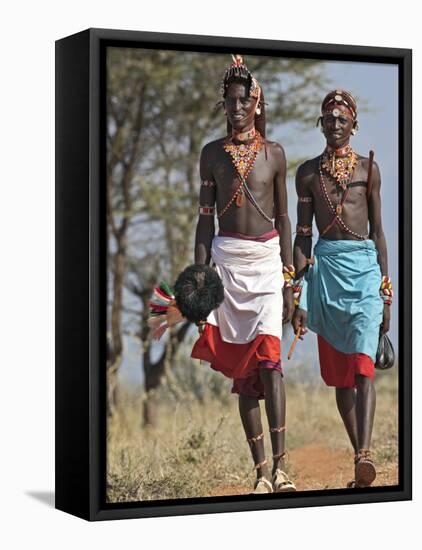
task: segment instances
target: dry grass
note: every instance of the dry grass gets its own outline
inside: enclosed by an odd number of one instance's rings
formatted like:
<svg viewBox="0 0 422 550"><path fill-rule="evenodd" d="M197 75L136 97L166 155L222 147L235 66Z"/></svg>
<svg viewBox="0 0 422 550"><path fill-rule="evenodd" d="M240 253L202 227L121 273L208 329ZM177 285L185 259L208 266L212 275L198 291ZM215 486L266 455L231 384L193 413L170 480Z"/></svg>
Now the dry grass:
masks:
<svg viewBox="0 0 422 550"><path fill-rule="evenodd" d="M158 424L156 428L143 428L141 424L142 397L134 392L126 394L118 411L108 425L108 501L121 502L206 496L212 494L233 494L251 486L253 481L252 462L242 429L237 408L237 397L230 394L230 382L220 375L206 371L204 383L207 389L214 387L212 391L203 391L204 386L194 384L202 389L198 399L197 393L180 387L175 381L164 386L159 395L160 403ZM291 454L290 471L299 480L302 471L313 472L312 460L319 460L311 451L317 449L325 453L335 453L334 472L340 457L344 460L351 455L348 439L336 409L334 391L320 384L287 384L287 447ZM397 378L395 371L382 373L376 377L377 407L372 446L377 464L386 474L380 478L384 484L395 484L397 472ZM312 475L306 483L298 484L298 489L344 486L343 475L347 477L349 466L343 468L341 476L325 482ZM270 454L269 437L266 437L267 454ZM294 464L295 455L300 468ZM309 454L309 464L303 464L307 459ZM266 433L267 425L263 414Z"/></svg>

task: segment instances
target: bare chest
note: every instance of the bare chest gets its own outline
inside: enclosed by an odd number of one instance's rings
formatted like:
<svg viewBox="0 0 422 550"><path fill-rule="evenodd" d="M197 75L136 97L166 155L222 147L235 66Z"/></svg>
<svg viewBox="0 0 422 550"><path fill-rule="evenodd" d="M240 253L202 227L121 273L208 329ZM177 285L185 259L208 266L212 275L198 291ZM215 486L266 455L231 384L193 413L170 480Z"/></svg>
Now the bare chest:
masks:
<svg viewBox="0 0 422 550"><path fill-rule="evenodd" d="M357 238L365 238L368 231L368 207L366 191L367 187L367 175L364 169L356 168L350 183L345 189L338 185L333 178L316 173L313 178L311 187L314 200L314 210L316 221L320 235L330 239Z"/></svg>
<svg viewBox="0 0 422 550"><path fill-rule="evenodd" d="M359 164L355 170L351 181L346 190L337 184L334 179L328 176L322 175L319 172L314 174L311 187L316 205L324 203L325 207L332 205L335 207L341 204L344 210L359 208L367 205L367 173Z"/></svg>
<svg viewBox="0 0 422 550"><path fill-rule="evenodd" d="M246 179L247 185L257 198L273 195L273 185L275 174L274 168L270 158L265 159L265 154L262 149L258 154L250 172ZM215 163L213 169L213 173L217 186L217 200L225 199L234 193L241 183L241 179L230 154L224 152Z"/></svg>

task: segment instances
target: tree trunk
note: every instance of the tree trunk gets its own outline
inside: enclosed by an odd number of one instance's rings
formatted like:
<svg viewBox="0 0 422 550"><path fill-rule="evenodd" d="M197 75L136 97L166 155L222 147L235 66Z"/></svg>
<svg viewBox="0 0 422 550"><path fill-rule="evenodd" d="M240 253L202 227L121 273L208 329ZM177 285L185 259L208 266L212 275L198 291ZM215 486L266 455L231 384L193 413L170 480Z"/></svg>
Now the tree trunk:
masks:
<svg viewBox="0 0 422 550"><path fill-rule="evenodd" d="M157 389L161 384L161 381L164 374L164 353L156 363L151 363L150 358L149 345L145 345L143 356L144 364L144 374L145 378L144 383L146 392L143 409L143 425L146 426L156 427L157 423L157 406L155 393Z"/></svg>
<svg viewBox="0 0 422 550"><path fill-rule="evenodd" d="M126 245L126 237L122 236L118 243L118 249L114 257L113 286L113 297L111 311L111 340L109 343L108 355L107 382L107 399L108 397L107 411L110 417L114 414L118 400L118 371L122 362L123 343L122 342L121 329L122 299L125 267Z"/></svg>
<svg viewBox="0 0 422 550"><path fill-rule="evenodd" d="M118 373L118 370L120 366L121 360L109 367L107 373L107 413L109 417L113 416L119 403Z"/></svg>
<svg viewBox="0 0 422 550"><path fill-rule="evenodd" d="M145 399L143 405L143 423L144 427L151 427L155 428L157 425L157 421L158 415L157 411L158 407L157 406L157 402L153 390L146 393Z"/></svg>
<svg viewBox="0 0 422 550"><path fill-rule="evenodd" d="M143 364L144 368L145 386L145 392L146 392L143 409L143 426L149 426L156 427L158 415L158 406L155 394L157 389L159 388L166 373L166 369L170 369L172 361L180 344L185 337L189 329L190 323L186 322L170 337L159 359L154 363L151 362L149 349L150 347L148 341L144 342ZM143 334L147 339L148 331L145 324Z"/></svg>

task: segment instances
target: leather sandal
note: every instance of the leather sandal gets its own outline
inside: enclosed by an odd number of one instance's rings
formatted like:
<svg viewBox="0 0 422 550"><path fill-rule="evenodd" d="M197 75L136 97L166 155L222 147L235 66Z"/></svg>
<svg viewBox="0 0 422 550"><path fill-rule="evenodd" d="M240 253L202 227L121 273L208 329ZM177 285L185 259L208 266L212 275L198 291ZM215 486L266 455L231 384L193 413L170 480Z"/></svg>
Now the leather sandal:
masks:
<svg viewBox="0 0 422 550"><path fill-rule="evenodd" d="M277 468L272 478L272 483L274 493L296 492L296 488L294 484L283 470Z"/></svg>
<svg viewBox="0 0 422 550"><path fill-rule="evenodd" d="M296 488L294 484L289 478L285 472L279 468L277 468L272 477L272 484L274 493L295 492ZM273 455L273 461L284 459L286 455L286 451L277 455Z"/></svg>
<svg viewBox="0 0 422 550"><path fill-rule="evenodd" d="M273 487L270 481L268 480L264 477L260 477L255 481L254 488L252 494L264 494L273 493Z"/></svg>
<svg viewBox="0 0 422 550"><path fill-rule="evenodd" d="M254 489L251 494L264 494L273 492L273 488L271 483L265 476L261 476L255 481L254 485ZM267 464L267 460L266 460L254 465L254 469L258 470L259 469Z"/></svg>
<svg viewBox="0 0 422 550"><path fill-rule="evenodd" d="M370 486L376 477L376 470L372 459L370 453L369 449L360 449L355 456L355 487L366 487Z"/></svg>

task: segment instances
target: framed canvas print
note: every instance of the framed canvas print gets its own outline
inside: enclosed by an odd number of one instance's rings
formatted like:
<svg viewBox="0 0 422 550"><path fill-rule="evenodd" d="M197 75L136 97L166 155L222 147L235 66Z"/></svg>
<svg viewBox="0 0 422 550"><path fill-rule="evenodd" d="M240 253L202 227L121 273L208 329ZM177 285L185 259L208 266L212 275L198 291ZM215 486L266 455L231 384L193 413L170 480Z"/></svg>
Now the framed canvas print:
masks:
<svg viewBox="0 0 422 550"><path fill-rule="evenodd" d="M411 498L411 50L95 29L90 29L56 42L56 507L89 520L95 520L405 500Z"/></svg>

